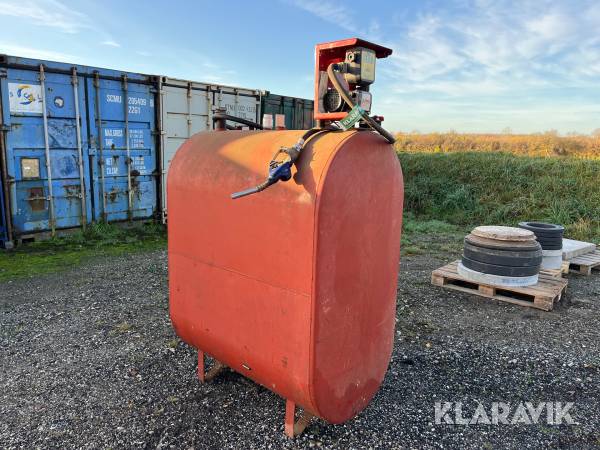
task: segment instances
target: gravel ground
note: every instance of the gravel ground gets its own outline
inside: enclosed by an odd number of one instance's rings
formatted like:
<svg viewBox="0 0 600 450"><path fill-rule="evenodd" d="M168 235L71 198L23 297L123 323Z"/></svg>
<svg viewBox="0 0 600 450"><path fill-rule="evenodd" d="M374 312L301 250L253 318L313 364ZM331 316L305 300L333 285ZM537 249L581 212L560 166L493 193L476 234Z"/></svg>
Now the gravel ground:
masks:
<svg viewBox="0 0 600 450"><path fill-rule="evenodd" d="M430 271L451 259L452 255L405 257L402 262L398 294L398 329L393 358L382 388L369 407L351 422L333 427L315 419L303 435L292 441L283 435L284 402L278 396L230 371L201 386L195 376L196 352L178 340L169 323L166 257L165 251L114 258L105 258L67 272L0 284L0 396L0 447L5 448L191 448L495 448L600 447L600 315L600 275L570 278L567 298L551 313L496 302L430 286ZM491 417L492 402L511 403L511 419L519 402L574 402L569 412L577 424L548 425L544 411L539 424L459 425L435 424L434 405L438 402L462 402L463 415L470 418L479 402Z"/></svg>

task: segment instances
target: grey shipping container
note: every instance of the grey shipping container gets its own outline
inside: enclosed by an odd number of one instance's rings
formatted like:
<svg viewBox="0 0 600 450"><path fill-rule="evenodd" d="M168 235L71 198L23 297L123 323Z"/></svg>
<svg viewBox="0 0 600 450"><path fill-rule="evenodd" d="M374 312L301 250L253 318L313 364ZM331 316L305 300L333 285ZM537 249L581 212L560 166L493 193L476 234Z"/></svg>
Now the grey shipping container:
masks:
<svg viewBox="0 0 600 450"><path fill-rule="evenodd" d="M268 92L263 92L261 109L263 115L261 119L264 121L264 115L272 115L272 124L276 124L275 115L285 115L285 129L309 129L314 126L313 111L314 100L279 95Z"/></svg>
<svg viewBox="0 0 600 450"><path fill-rule="evenodd" d="M220 108L225 108L228 114L255 122L260 124L261 114L261 91L250 89L217 85L165 77L159 79L160 104L159 108L160 132L161 186L161 204L163 223L167 217L167 199L166 190L168 171L171 161L180 145L191 136L199 132L213 129L213 113Z"/></svg>

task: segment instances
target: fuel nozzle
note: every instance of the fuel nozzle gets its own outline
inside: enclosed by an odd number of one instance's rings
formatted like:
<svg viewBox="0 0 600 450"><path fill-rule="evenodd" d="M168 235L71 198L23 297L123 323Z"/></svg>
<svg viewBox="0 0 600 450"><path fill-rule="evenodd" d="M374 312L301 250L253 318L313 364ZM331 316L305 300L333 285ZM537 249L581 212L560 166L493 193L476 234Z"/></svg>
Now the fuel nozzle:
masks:
<svg viewBox="0 0 600 450"><path fill-rule="evenodd" d="M279 181L288 181L292 177L291 168L300 153L295 147L289 148L281 147L273 156L273 157L269 163L269 170L267 179L262 183L254 187L231 194L231 199L237 199L249 195L260 192ZM281 153L287 155L282 159L278 159Z"/></svg>
<svg viewBox="0 0 600 450"><path fill-rule="evenodd" d="M306 142L311 138L319 133L331 131L339 131L339 129L332 127L326 127L324 128L314 128L307 130L297 142L292 147L280 147L274 154L269 164L269 170L267 179L262 183L257 186L231 194L231 199L236 199L256 193L260 192L279 181L287 181L292 178L291 167L299 157Z"/></svg>

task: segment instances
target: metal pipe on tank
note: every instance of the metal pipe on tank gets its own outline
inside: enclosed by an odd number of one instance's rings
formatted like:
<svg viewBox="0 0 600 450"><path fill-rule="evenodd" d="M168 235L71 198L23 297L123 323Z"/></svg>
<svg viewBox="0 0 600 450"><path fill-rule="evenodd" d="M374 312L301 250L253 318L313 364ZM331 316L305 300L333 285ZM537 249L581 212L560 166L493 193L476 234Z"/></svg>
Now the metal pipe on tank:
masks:
<svg viewBox="0 0 600 450"><path fill-rule="evenodd" d="M55 237L56 229L53 192L53 191L49 143L47 110L45 86L45 76L43 64L40 64L39 78L41 86L43 122L45 153L45 162L47 175L49 210L49 219L51 231L51 235Z"/></svg>
<svg viewBox="0 0 600 450"><path fill-rule="evenodd" d="M87 222L87 212L86 191L84 177L84 170L83 157L81 133L80 113L79 109L78 80L77 69L73 66L72 79L76 124L76 134L77 142L78 160L80 184L81 214L81 221L82 229L85 230Z"/></svg>

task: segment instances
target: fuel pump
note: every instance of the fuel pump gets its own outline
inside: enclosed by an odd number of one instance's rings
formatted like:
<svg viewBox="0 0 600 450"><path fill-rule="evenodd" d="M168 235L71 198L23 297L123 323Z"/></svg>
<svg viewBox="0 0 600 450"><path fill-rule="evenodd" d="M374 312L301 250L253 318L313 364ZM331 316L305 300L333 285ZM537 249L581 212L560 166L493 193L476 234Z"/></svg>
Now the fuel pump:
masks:
<svg viewBox="0 0 600 450"><path fill-rule="evenodd" d="M381 135L392 145L396 139L380 125L383 119L379 116L370 116L372 104L372 96L368 89L375 80L376 60L391 55L391 49L356 38L352 38L333 42L317 44L316 48L314 117L318 127L308 130L292 147L281 147L273 156L269 163L268 176L264 182L254 187L231 194L231 198L236 199L260 192L279 181L288 181L291 177L291 168L299 156L305 143L313 136L322 132L333 132L346 131L357 126L361 129L371 129Z"/></svg>
<svg viewBox="0 0 600 450"><path fill-rule="evenodd" d="M198 349L198 378L204 383L224 370L232 370L279 394L285 401L285 432L290 438L300 433L315 417L332 424L344 423L366 408L383 381L393 350L404 191L401 164L391 144L394 138L381 127L379 118L372 116L371 87L375 79L375 61L390 54L391 50L355 38L316 46L315 115L317 126L309 130L261 130L259 125L230 116L223 110L213 115L217 130L198 133L183 142L170 164L167 189L169 209L168 246L169 276L169 311L174 328L183 341ZM286 182L266 193L235 202L231 200L259 192L280 181ZM234 121L256 130L226 131ZM257 185L250 189L231 195L239 186ZM269 161L267 179L263 179L265 161ZM208 370L206 354L215 361Z"/></svg>

